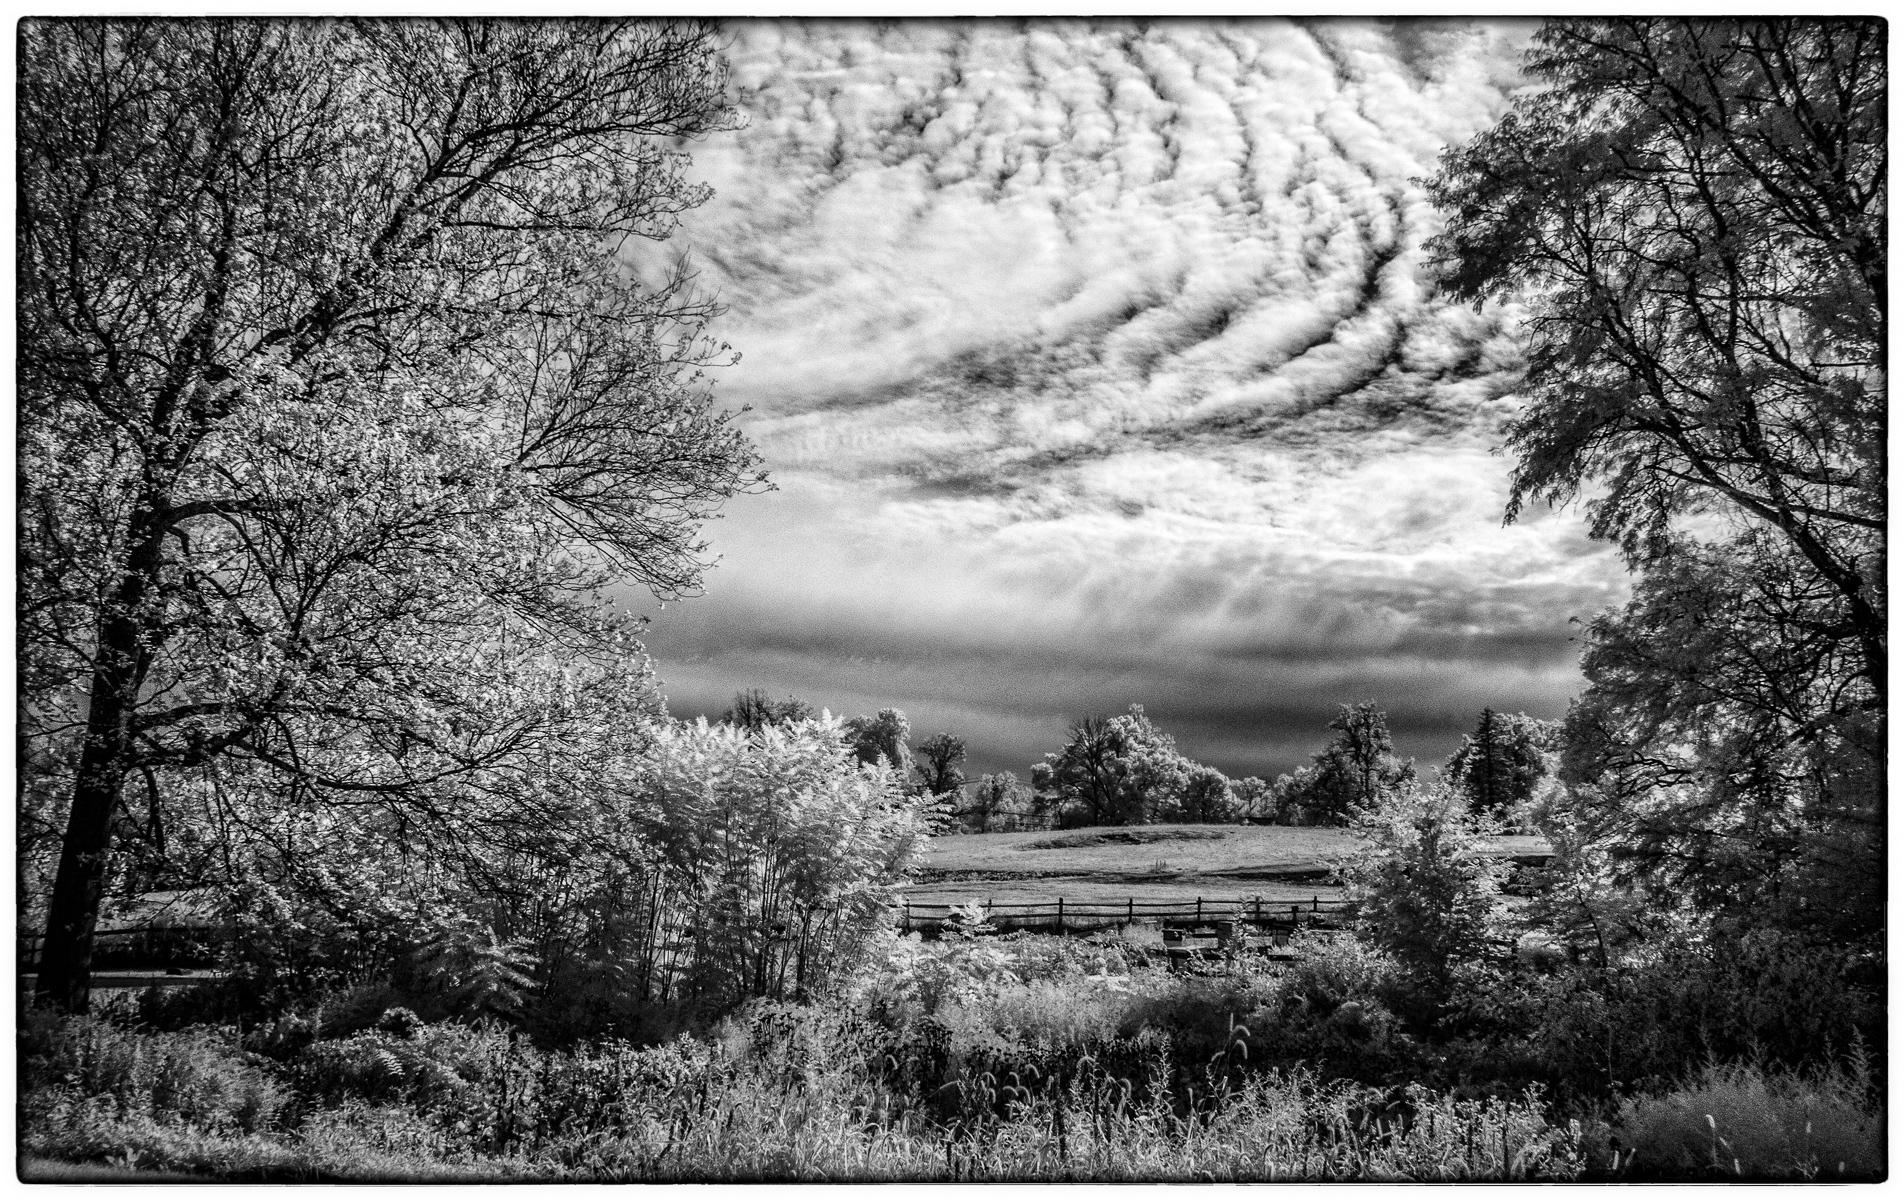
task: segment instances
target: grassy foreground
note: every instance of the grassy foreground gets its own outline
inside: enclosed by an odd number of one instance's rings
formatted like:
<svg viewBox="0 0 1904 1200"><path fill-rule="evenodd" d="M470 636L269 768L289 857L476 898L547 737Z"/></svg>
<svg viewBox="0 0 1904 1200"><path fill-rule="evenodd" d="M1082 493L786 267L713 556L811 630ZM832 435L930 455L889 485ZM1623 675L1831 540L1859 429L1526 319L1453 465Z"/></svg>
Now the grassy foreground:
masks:
<svg viewBox="0 0 1904 1200"><path fill-rule="evenodd" d="M1286 970L1178 975L1131 966L1114 943L1021 936L898 943L848 997L825 1006L756 1005L655 1045L608 1041L546 1047L496 1021L420 1020L386 987L365 987L248 1025L196 1025L217 996L149 998L140 1013L64 1021L29 1012L21 1041L23 1179L183 1178L229 1181L1270 1180L1566 1180L1588 1178L1871 1178L1882 1172L1882 1115L1868 1103L1869 1078L1838 1071L1798 1079L1737 1065L1613 1105L1560 1108L1530 1079L1418 1083L1427 1060L1347 986L1374 964L1349 942L1327 942Z"/></svg>
<svg viewBox="0 0 1904 1200"><path fill-rule="evenodd" d="M1536 1095L1466 1100L1412 1090L1408 1124L1385 1119L1381 1093L1300 1071L1252 1074L1218 1068L1189 1088L1165 1035L1134 1038L1128 1065L1084 1058L1063 1069L1047 1054L1033 1054L1002 1075L978 1061L935 1062L932 1046L894 1047L865 1026L812 1011L763 1010L708 1039L639 1049L622 1045L542 1052L492 1027L423 1026L404 1035L366 1034L314 1043L285 1070L275 1069L228 1029L138 1034L98 1023L68 1025L57 1032L72 1082L32 1089L22 1115L23 1178L77 1181L120 1172L237 1181L509 1180L513 1181L1566 1179L1581 1170L1579 1127L1550 1124Z"/></svg>

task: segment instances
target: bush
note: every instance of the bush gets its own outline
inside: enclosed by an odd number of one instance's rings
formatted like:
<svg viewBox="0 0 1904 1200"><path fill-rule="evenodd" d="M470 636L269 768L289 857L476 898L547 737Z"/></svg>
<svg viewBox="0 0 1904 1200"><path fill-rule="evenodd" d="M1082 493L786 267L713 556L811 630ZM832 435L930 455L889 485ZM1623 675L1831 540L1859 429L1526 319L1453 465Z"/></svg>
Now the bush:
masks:
<svg viewBox="0 0 1904 1200"><path fill-rule="evenodd" d="M702 723L660 727L634 770L624 810L613 817L647 842L652 865L661 869L656 894L667 897L647 935L655 945L670 992L720 1010L753 997L798 998L833 995L861 970L891 919L898 888L924 837L919 798L905 794L896 775L884 764L862 765L845 746L837 722L811 721L767 727L755 733Z"/></svg>
<svg viewBox="0 0 1904 1200"><path fill-rule="evenodd" d="M1000 986L1130 976L1133 957L1119 944L1024 932L995 937L948 937L928 943L917 934L888 938L875 955L876 965L856 981L849 998L874 1017L900 1029L947 1006L973 1000Z"/></svg>
<svg viewBox="0 0 1904 1200"><path fill-rule="evenodd" d="M1358 936L1393 957L1408 985L1407 994L1394 996L1393 1002L1425 1024L1452 995L1454 974L1463 965L1481 958L1498 932L1503 913L1500 891L1507 867L1483 844L1499 827L1468 812L1465 799L1449 789L1419 790L1411 786L1385 796L1376 807L1357 813L1354 827L1368 844L1340 867Z"/></svg>
<svg viewBox="0 0 1904 1200"><path fill-rule="evenodd" d="M538 960L518 944L498 937L493 929L466 917L452 917L411 952L410 971L420 989L442 1010L461 1017L516 1016L534 981L530 974Z"/></svg>
<svg viewBox="0 0 1904 1200"><path fill-rule="evenodd" d="M1884 1178L1884 1119L1881 1106L1872 1103L1870 1074L1860 1060L1847 1067L1837 1066L1802 1074L1772 1072L1752 1062L1709 1066L1672 1090L1623 1100L1612 1125L1618 1143L1606 1165L1610 1172L1627 1178L1688 1180L1707 1179L1875 1181Z"/></svg>
<svg viewBox="0 0 1904 1200"><path fill-rule="evenodd" d="M1308 931L1296 934L1289 945L1296 958L1285 967L1275 990L1277 1001L1286 1006L1297 1006L1325 1017L1344 1001L1376 999L1394 989L1400 977L1399 967L1389 955L1356 938L1325 932Z"/></svg>
<svg viewBox="0 0 1904 1200"><path fill-rule="evenodd" d="M1768 930L1725 941L1683 939L1655 944L1611 968L1573 967L1548 976L1522 971L1508 978L1483 971L1464 984L1463 1015L1475 1034L1496 1044L1501 1061L1538 1062L1560 1095L1609 1095L1626 1086L1662 1092L1706 1061L1757 1060L1772 1068L1794 1069L1823 1061L1883 1034L1883 1009L1876 997L1854 983L1857 959Z"/></svg>
<svg viewBox="0 0 1904 1200"><path fill-rule="evenodd" d="M299 1168L302 1157L296 1150L264 1134L206 1130L172 1115L122 1111L110 1096L83 1097L69 1089L57 1088L29 1094L23 1106L19 1146L23 1159L49 1159L59 1163L102 1162L122 1172L161 1171L164 1182L180 1182L194 1174L209 1176L205 1182L288 1181L311 1177ZM45 1165L21 1162L21 1179L31 1182L40 1179ZM45 1172L49 1182L61 1182L52 1172Z"/></svg>
<svg viewBox="0 0 1904 1200"><path fill-rule="evenodd" d="M25 1092L61 1093L88 1103L110 1102L117 1115L174 1116L206 1130L252 1132L270 1127L292 1098L289 1090L275 1076L266 1061L241 1049L233 1028L198 1028L175 1032L129 1030L95 1017L50 1018L42 1014L29 1017L21 1039L21 1082Z"/></svg>
<svg viewBox="0 0 1904 1200"><path fill-rule="evenodd" d="M139 1024L155 1030L177 1030L209 1024L240 1024L264 1011L255 998L226 978L174 987L149 987L138 993L132 1004L132 1014Z"/></svg>
<svg viewBox="0 0 1904 1200"><path fill-rule="evenodd" d="M401 869L389 861L314 855L296 862L286 880L269 884L258 878L242 878L223 890L218 907L228 926L222 956L232 969L224 987L237 1002L253 1011L269 1010L371 979L389 978L407 946L417 916L393 899Z"/></svg>
<svg viewBox="0 0 1904 1200"><path fill-rule="evenodd" d="M496 1024L474 1027L455 1024L416 1025L403 1019L408 1010L391 1010L393 1032L381 1028L363 1031L341 1039L318 1041L310 1045L294 1062L301 1092L331 1104L353 1099L374 1101L401 1100L423 1109L451 1107L467 1101L472 1087L494 1077L512 1039Z"/></svg>

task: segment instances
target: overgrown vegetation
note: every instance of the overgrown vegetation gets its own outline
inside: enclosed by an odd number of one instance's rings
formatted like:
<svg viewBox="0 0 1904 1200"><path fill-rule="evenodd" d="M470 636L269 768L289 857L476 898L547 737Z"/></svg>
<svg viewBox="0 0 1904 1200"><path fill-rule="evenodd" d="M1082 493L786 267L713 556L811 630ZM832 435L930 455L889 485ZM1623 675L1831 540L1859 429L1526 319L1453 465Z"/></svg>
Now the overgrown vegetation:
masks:
<svg viewBox="0 0 1904 1200"><path fill-rule="evenodd" d="M671 720L630 624L597 594L629 579L674 597L700 578L699 522L762 477L700 374L725 358L685 272L643 274L604 249L662 237L706 192L687 181L680 142L733 125L715 28L698 23L26 21L20 58L20 910L46 937L19 1037L21 1145L30 1160L236 1179L1878 1179L1884 1171L1883 741L1886 720L1883 41L1876 21L1555 21L1538 33L1512 111L1426 182L1447 223L1433 247L1444 291L1522 305L1530 402L1512 424L1513 512L1598 489L1592 532L1617 542L1637 580L1631 601L1586 626L1585 691L1560 727L1488 711L1435 780L1398 757L1379 706L1342 705L1312 765L1275 781L1231 780L1189 759L1143 709L1079 721L1031 777L988 776L956 813L965 742L942 732L912 751L899 709L843 720L749 691L717 726ZM977 906L957 910L935 942L892 934L893 902L923 835L964 815L1038 826L1263 820L1353 826L1366 848L1338 866L1354 907L1348 930L1299 934L1287 962L1138 955L1127 940L999 936ZM89 1016L95 928L114 902L159 889L189 891L216 912L222 978ZM1510 904L1483 841L1504 826L1539 828L1556 856L1525 905Z"/></svg>
<svg viewBox="0 0 1904 1200"><path fill-rule="evenodd" d="M937 942L893 942L827 1007L757 1001L725 1015L682 1013L682 1033L657 1041L548 1042L494 1018L425 1022L399 1002L421 999L372 985L214 1027L195 1025L209 998L154 995L138 1012L79 1018L32 1014L22 1038L22 1145L29 1161L84 1161L248 1180L387 1179L1430 1179L1871 1178L1882 1162L1877 1085L1855 1039L1827 1071L1794 1072L1751 1059L1716 1068L1694 1064L1641 1088L1597 1087L1601 1060L1547 1073L1543 1046L1505 1036L1516 1024L1531 1039L1544 1027L1529 1011L1465 1012L1439 1023L1409 1009L1414 986L1401 964L1350 936L1319 934L1288 969L1181 974L1142 966L1114 938L992 937L973 927ZM1657 986L1619 1016L1678 1017L1683 993ZM1657 1069L1672 1052L1655 1044L1630 1049ZM1491 993L1510 979L1468 979Z"/></svg>
<svg viewBox="0 0 1904 1200"><path fill-rule="evenodd" d="M471 931L418 946L408 969L343 987L261 991L245 973L200 988L148 992L134 1008L98 1018L31 1012L23 1038L22 1144L31 1161L94 1163L228 1179L486 1178L491 1179L1870 1179L1883 1170L1881 1088L1870 1049L1882 1045L1884 1010L1868 963L1770 930L1729 942L1691 925L1616 942L1605 958L1580 953L1552 917L1559 889L1519 912L1500 901L1496 864L1476 848L1486 828L1455 794L1406 792L1362 816L1368 848L1341 868L1358 907L1350 929L1297 934L1287 963L1247 956L1160 966L1150 947L1116 932L1087 939L996 933L977 904L955 910L936 941L860 926L852 953L812 980L818 1006L772 999L745 948L749 908L733 917L740 972L711 987L685 987L629 1008L630 991L589 993L583 1015L566 976L528 974L521 951ZM800 733L792 726L763 739L705 730L697 750L751 758ZM751 855L711 878L765 878L775 843L754 839ZM840 740L819 730L809 742L845 754Z"/></svg>

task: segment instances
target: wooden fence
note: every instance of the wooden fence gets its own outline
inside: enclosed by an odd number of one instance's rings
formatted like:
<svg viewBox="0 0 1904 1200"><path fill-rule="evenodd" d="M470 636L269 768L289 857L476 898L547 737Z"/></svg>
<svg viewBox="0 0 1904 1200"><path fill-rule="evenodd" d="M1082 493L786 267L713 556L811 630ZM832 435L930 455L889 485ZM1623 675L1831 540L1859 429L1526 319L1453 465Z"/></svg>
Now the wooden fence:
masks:
<svg viewBox="0 0 1904 1200"><path fill-rule="evenodd" d="M1237 922L1267 928L1291 928L1302 925L1324 923L1339 915L1347 901L1314 896L1306 902L1211 898L1107 901L1072 901L1059 897L1055 902L1038 904L984 902L979 906L991 924L999 928L1046 928L1059 933L1138 923L1203 926ZM954 905L949 902L919 902L906 900L903 907L902 930L935 931L948 920Z"/></svg>
<svg viewBox="0 0 1904 1200"><path fill-rule="evenodd" d="M95 935L93 961L95 968L113 969L174 966L182 962L205 964L212 960L204 948L227 931L223 927L210 925L167 924L96 930ZM16 935L16 962L23 969L38 967L44 934L23 932Z"/></svg>

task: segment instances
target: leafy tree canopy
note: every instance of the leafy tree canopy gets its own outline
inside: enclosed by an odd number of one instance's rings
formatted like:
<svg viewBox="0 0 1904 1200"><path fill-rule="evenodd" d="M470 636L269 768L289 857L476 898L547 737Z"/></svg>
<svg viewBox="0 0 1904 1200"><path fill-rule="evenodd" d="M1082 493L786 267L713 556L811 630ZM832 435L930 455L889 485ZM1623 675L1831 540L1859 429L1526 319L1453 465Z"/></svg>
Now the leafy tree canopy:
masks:
<svg viewBox="0 0 1904 1200"><path fill-rule="evenodd" d="M1443 773L1449 785L1466 800L1471 809L1503 821L1524 809L1534 797L1537 785L1552 773L1549 755L1558 738L1557 723L1530 718L1523 714L1507 715L1486 707L1473 733L1465 736L1461 744L1445 765Z"/></svg>
<svg viewBox="0 0 1904 1200"><path fill-rule="evenodd" d="M1857 672L1883 691L1882 538L1885 515L1885 62L1881 21L1638 19L1550 21L1538 34L1526 67L1546 86L1522 96L1495 128L1445 154L1428 190L1447 221L1434 244L1443 289L1462 299L1506 298L1522 305L1530 404L1509 432L1517 464L1511 514L1530 500L1569 501L1589 478L1601 481L1605 495L1593 505L1595 533L1621 538L1636 565L1650 561L1673 516L1701 510L1728 513L1776 531L1828 590Z"/></svg>
<svg viewBox="0 0 1904 1200"><path fill-rule="evenodd" d="M60 862L23 871L28 887L52 871L41 993L70 1007L84 1006L93 924L126 834L165 827L164 798L189 786L275 795L437 825L508 793L497 781L567 736L546 714L568 712L566 671L640 655L629 624L599 606L596 588L632 579L667 597L693 591L701 565L700 523L731 493L755 484L752 449L712 404L702 369L725 358L685 272L636 268L621 251L665 237L707 190L685 180L681 141L732 125L713 27L694 23L439 21L27 21L20 27L18 339L23 806Z"/></svg>
<svg viewBox="0 0 1904 1200"><path fill-rule="evenodd" d="M1437 1004L1448 999L1456 971L1482 956L1504 917L1501 886L1507 867L1486 850L1486 841L1499 827L1469 812L1464 798L1445 789L1421 790L1411 785L1386 792L1375 805L1359 810L1352 824L1365 845L1340 868L1359 935L1399 961L1423 1000Z"/></svg>
<svg viewBox="0 0 1904 1200"><path fill-rule="evenodd" d="M1033 767L1033 785L1067 810L1066 819L1078 824L1135 824L1171 821L1226 821L1234 819L1237 810L1229 779L1180 753L1172 736L1154 723L1140 705L1132 705L1128 712L1113 718L1089 718L1074 725L1067 745Z"/></svg>
<svg viewBox="0 0 1904 1200"><path fill-rule="evenodd" d="M1524 321L1528 406L1508 432L1517 463L1510 517L1531 501L1566 502L1594 484L1593 532L1619 541L1637 577L1631 602L1593 621L1583 664L1590 686L1568 717L1563 737L1566 821L1588 843L1613 848L1617 875L1737 920L1779 918L1861 937L1880 920L1883 725L1886 684L1885 516L1886 166L1884 26L1877 19L1572 19L1544 25L1526 62L1543 87L1520 96L1497 127L1446 153L1429 189L1447 224L1433 245L1443 287L1461 299L1511 301Z"/></svg>
<svg viewBox="0 0 1904 1200"><path fill-rule="evenodd" d="M903 775L909 769L910 751L906 743L910 733L910 724L902 711L892 708L881 709L874 717L853 717L846 722L842 732L854 754L861 762L871 764L883 762Z"/></svg>
<svg viewBox="0 0 1904 1200"><path fill-rule="evenodd" d="M965 739L941 732L921 743L916 752L917 756L914 767L927 794L940 795L956 792L966 780L958 765L967 757Z"/></svg>
<svg viewBox="0 0 1904 1200"><path fill-rule="evenodd" d="M1289 814L1306 824L1349 824L1357 811L1377 805L1387 796L1410 786L1415 777L1414 763L1396 757L1384 713L1370 700L1354 705L1341 705L1329 727L1336 735L1314 758L1311 766L1278 783L1283 793L1282 805Z"/></svg>

